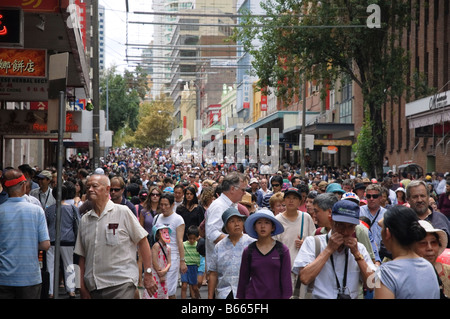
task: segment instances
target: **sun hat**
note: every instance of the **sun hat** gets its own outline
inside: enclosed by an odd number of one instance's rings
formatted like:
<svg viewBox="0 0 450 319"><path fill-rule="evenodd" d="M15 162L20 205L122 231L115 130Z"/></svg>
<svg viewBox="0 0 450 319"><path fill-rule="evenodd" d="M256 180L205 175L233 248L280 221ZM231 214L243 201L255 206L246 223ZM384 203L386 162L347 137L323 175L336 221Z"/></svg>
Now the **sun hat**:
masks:
<svg viewBox="0 0 450 319"><path fill-rule="evenodd" d="M155 239L156 233L161 229L165 229L166 227L169 231L169 235L170 235L172 231L169 226L162 224L157 224L159 225L154 225L152 228L152 235L154 240L156 241L156 237Z"/></svg>
<svg viewBox="0 0 450 319"><path fill-rule="evenodd" d="M272 221L275 226L275 230L273 231L271 235L274 236L284 232L284 228L282 224L276 219L272 211L269 210L265 208L263 208L252 214L248 217L244 224L246 233L253 238L258 238L258 235L254 229L254 225L256 221L262 218L266 218Z"/></svg>
<svg viewBox="0 0 450 319"><path fill-rule="evenodd" d="M326 191L328 193L333 193L338 192L342 194L346 193L345 192L342 188L340 184L336 183L332 183L327 186Z"/></svg>
<svg viewBox="0 0 450 319"><path fill-rule="evenodd" d="M244 205L248 205L249 206L253 205L252 201L252 197L250 193L246 192L245 193L242 197L242 199L238 202Z"/></svg>
<svg viewBox="0 0 450 319"><path fill-rule="evenodd" d="M222 229L222 232L226 234L227 234L226 227L228 221L231 217L236 216L240 217L244 219L247 217L247 216L240 213L239 210L233 207L230 207L224 211L222 215L222 220L224 225Z"/></svg>
<svg viewBox="0 0 450 319"><path fill-rule="evenodd" d="M343 222L347 223L356 224L356 225L360 224L359 216L360 212L360 208L359 205L352 201L348 200L340 200L333 205L332 210L332 220L338 222Z"/></svg>
<svg viewBox="0 0 450 319"><path fill-rule="evenodd" d="M42 178L52 179L52 174L51 172L47 170L44 170L40 172L37 176L37 178L39 178L44 179Z"/></svg>
<svg viewBox="0 0 450 319"><path fill-rule="evenodd" d="M439 248L438 255L441 255L446 248L448 243L448 239L447 235L445 231L441 229L435 229L430 222L423 220L419 220L419 224L424 228L427 233L437 233L439 237L439 244L440 244Z"/></svg>
<svg viewBox="0 0 450 319"><path fill-rule="evenodd" d="M358 197L355 193L351 192L348 192L343 195L341 200L350 200L358 204L359 206L360 200L359 195Z"/></svg>

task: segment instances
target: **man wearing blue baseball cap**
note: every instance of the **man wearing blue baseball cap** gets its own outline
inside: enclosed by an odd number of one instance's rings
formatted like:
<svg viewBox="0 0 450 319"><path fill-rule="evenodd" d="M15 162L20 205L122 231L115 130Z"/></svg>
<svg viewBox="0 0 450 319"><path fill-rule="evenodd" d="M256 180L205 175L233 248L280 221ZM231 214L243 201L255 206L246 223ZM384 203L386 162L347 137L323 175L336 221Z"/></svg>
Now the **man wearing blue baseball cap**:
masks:
<svg viewBox="0 0 450 319"><path fill-rule="evenodd" d="M330 232L322 235L318 235L320 244L320 252L316 258L315 241L314 236L307 237L304 242L294 262L293 269L294 273L299 274L301 282L306 285L311 284L312 294L312 299L356 299L360 294L362 288L362 284L366 284L369 288L373 288L373 284L369 280L375 269L374 265L367 250L363 244L357 242L355 235L355 227L360 223L359 218L359 205L349 200L341 200L334 204L330 218L332 227ZM329 278L333 278L331 282Z"/></svg>

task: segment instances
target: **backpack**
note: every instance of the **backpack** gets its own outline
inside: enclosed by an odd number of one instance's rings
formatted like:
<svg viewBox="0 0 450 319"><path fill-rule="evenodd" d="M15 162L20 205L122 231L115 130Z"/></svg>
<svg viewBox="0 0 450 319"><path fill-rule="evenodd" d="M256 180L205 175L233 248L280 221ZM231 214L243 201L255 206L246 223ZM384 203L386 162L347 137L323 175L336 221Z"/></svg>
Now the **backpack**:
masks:
<svg viewBox="0 0 450 319"><path fill-rule="evenodd" d="M156 242L153 235L153 234L152 230L148 235L147 238L148 241L151 249L153 246ZM161 214L157 214L155 217L155 219L153 221L153 225L155 225L157 220L160 215Z"/></svg>
<svg viewBox="0 0 450 319"><path fill-rule="evenodd" d="M296 281L295 286L293 290L293 295L290 299L311 299L311 293L314 285L314 281L313 281L308 285L301 283L300 278L299 279L300 273L296 279ZM315 255L316 259L317 257L320 253L320 248L321 250L319 237L316 235L314 236L315 246Z"/></svg>

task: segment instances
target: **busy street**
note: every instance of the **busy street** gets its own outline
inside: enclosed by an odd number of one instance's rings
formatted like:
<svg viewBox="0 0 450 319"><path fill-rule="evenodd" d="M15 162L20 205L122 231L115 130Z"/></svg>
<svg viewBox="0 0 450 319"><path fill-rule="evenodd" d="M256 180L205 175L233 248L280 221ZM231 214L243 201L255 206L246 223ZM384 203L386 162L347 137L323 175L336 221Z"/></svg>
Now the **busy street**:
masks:
<svg viewBox="0 0 450 319"><path fill-rule="evenodd" d="M273 0L220 1L126 0L1 0L0 17L0 300L21 299L71 303L86 299L120 300L172 300L163 304L170 316L273 316L306 300L359 299L371 306L379 299L425 300L450 298L450 59L448 26L450 1L322 0L297 1Z"/></svg>

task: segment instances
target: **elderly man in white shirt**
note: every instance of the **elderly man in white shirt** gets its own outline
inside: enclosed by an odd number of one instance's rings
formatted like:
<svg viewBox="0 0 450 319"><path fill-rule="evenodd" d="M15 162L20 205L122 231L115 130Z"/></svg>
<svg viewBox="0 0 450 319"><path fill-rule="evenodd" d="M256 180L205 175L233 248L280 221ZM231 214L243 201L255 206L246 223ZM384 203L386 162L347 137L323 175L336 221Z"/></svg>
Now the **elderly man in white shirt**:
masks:
<svg viewBox="0 0 450 319"><path fill-rule="evenodd" d="M223 226L222 215L225 210L232 206L237 208L237 204L242 198L246 191L247 185L247 178L241 173L234 172L226 175L222 183L222 194L215 200L210 205L205 214L205 232L206 236L205 240L206 254L206 264L208 265L208 261L214 250L214 246L222 239L226 236L222 231Z"/></svg>
<svg viewBox="0 0 450 319"><path fill-rule="evenodd" d="M312 286L312 299L354 299L359 298L363 283L367 284L368 288L374 288L372 281L375 267L364 245L357 242L357 240L353 235L356 227L359 223L359 207L356 203L346 200L342 200L333 205L331 216L332 220L332 228L330 232L326 234L307 237L304 242L294 262L292 271L299 276L303 284ZM320 252L317 257L315 251L315 237L317 236L320 244Z"/></svg>
<svg viewBox="0 0 450 319"><path fill-rule="evenodd" d="M148 234L127 206L113 203L109 198L110 188L110 181L107 176L94 174L88 180L87 189L93 208L83 216L80 222L78 235L74 253L80 256L79 260L81 284L80 291L82 299L134 299L138 281L138 266L136 260L136 252L137 246L144 266L144 286L150 296L156 292L157 287L152 274L152 256L147 238Z"/></svg>

